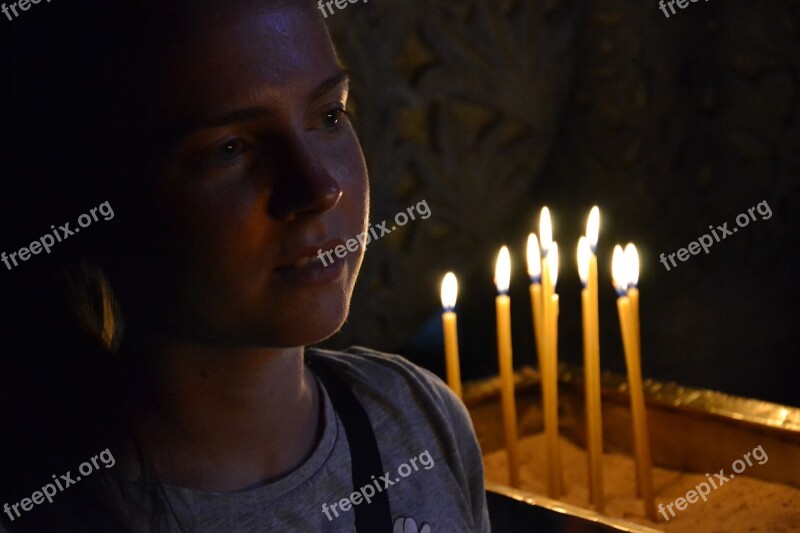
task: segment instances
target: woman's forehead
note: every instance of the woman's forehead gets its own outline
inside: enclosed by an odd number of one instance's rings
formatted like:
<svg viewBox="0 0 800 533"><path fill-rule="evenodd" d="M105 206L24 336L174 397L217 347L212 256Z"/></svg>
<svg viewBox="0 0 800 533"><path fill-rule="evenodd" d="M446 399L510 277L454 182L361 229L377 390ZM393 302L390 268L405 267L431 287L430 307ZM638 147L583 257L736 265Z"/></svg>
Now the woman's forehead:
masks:
<svg viewBox="0 0 800 533"><path fill-rule="evenodd" d="M277 93L319 83L320 78L327 77L336 67L336 56L329 36L319 14L306 2L272 2L236 1L226 9L215 7L197 13L183 21L176 21L175 32L167 40L161 59L160 77L164 82L156 91L166 86L173 90L165 92L179 97L181 105L201 108L213 102L236 100L272 89Z"/></svg>

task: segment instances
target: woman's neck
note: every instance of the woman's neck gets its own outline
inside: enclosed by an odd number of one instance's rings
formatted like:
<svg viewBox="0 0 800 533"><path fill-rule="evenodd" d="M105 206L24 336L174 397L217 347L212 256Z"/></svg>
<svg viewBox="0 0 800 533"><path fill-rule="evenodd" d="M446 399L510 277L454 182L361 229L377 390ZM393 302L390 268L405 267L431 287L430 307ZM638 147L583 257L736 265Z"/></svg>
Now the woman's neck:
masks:
<svg viewBox="0 0 800 533"><path fill-rule="evenodd" d="M236 348L191 344L182 340L178 342L160 342L146 354L146 378L134 422L135 430L161 481L167 484L206 491L236 491L290 472L307 458L317 442L322 424L316 380L304 362L302 347L286 349Z"/></svg>

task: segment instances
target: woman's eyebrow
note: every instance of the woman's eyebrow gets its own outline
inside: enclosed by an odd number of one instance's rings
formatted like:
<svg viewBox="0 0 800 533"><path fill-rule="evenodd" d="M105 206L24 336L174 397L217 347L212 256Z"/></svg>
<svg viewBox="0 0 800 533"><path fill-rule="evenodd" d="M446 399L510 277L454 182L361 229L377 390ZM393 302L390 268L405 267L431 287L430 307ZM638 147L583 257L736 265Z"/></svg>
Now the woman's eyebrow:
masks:
<svg viewBox="0 0 800 533"><path fill-rule="evenodd" d="M272 111L265 107L257 106L249 108L240 109L213 116L196 119L183 118L175 121L167 127L164 136L172 142L179 142L179 140L197 131L221 127L241 122L245 122L272 115Z"/></svg>
<svg viewBox="0 0 800 533"><path fill-rule="evenodd" d="M249 121L272 114L266 107L252 107L233 111L217 116L211 117L193 124L191 129L195 130L206 129L224 126L240 122Z"/></svg>
<svg viewBox="0 0 800 533"><path fill-rule="evenodd" d="M207 118L201 120L190 124L184 123L183 127L176 128L181 132L177 136L182 136L190 132L205 129L209 129L252 120L269 116L272 112L268 108L257 106L238 110ZM344 85L346 89L349 84L349 75L344 71L340 71L326 79L311 91L308 101L311 102L323 96L328 92L340 86Z"/></svg>
<svg viewBox="0 0 800 533"><path fill-rule="evenodd" d="M339 86L344 85L346 90L349 86L349 76L347 72L341 70L331 76L318 85L311 93L309 97L309 102L312 102Z"/></svg>

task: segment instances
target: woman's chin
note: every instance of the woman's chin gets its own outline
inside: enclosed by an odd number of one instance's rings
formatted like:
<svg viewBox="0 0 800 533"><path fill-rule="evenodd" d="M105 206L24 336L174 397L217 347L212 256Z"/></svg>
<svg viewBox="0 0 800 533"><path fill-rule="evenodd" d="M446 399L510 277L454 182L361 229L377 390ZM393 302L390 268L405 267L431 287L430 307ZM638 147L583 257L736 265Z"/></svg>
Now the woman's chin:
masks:
<svg viewBox="0 0 800 533"><path fill-rule="evenodd" d="M319 343L337 334L344 324L347 316L345 315L341 317L326 323L315 324L315 327L308 327L308 329L302 332L307 341L301 344L303 345L309 345Z"/></svg>
<svg viewBox="0 0 800 533"><path fill-rule="evenodd" d="M332 314L325 313L326 316L312 315L286 324L278 331L274 331L273 342L270 344L276 344L285 347L307 346L321 342L331 337L337 333L345 323L348 313Z"/></svg>
<svg viewBox="0 0 800 533"><path fill-rule="evenodd" d="M268 342L262 343L266 346L284 348L304 347L320 343L334 336L339 330L341 326L334 328L327 328L315 334L310 330L299 331L296 335L291 332L286 332L277 339L270 339Z"/></svg>

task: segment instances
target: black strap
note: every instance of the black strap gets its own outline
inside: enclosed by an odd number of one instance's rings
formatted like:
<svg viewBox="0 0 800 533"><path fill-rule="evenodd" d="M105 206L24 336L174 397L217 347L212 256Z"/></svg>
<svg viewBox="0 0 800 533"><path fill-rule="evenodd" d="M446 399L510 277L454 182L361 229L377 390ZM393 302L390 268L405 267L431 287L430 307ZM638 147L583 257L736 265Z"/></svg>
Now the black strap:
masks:
<svg viewBox="0 0 800 533"><path fill-rule="evenodd" d="M353 492L358 492L363 486L372 485L377 488L370 504L363 500L359 505L353 505L355 516L355 527L357 532L392 532L392 523L388 496L383 487L376 486L384 472L377 440L372 425L364 408L350 388L332 369L321 362L308 357L307 361L310 367L323 384L344 427L349 445L352 469Z"/></svg>

